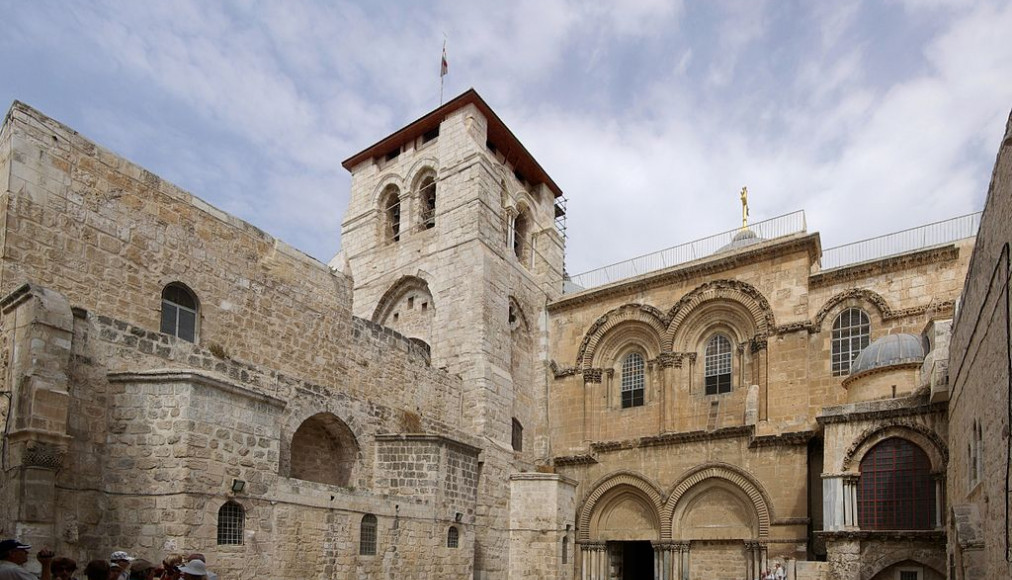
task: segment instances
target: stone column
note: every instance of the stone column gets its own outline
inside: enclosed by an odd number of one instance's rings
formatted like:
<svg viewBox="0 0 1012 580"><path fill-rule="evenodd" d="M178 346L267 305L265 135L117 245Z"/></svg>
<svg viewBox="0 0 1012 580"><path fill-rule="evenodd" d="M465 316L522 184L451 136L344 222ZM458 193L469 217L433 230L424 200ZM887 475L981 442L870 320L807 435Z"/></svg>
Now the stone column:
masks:
<svg viewBox="0 0 1012 580"><path fill-rule="evenodd" d="M43 288L26 284L0 300L4 329L12 329L5 334L3 356L10 395L7 420L7 469L0 476L6 480L0 487L0 520L7 521L9 534L36 546L56 545L56 473L62 466L71 438L67 433L69 403L68 378L73 328L73 314L64 296ZM33 557L27 566L38 567Z"/></svg>
<svg viewBox="0 0 1012 580"><path fill-rule="evenodd" d="M608 561L606 549L606 544L603 542L585 542L580 544L581 564L581 580L607 580L607 575Z"/></svg>
<svg viewBox="0 0 1012 580"><path fill-rule="evenodd" d="M944 473L933 474L935 486L935 509L934 528L939 530L944 528L945 500L945 481L946 477Z"/></svg>
<svg viewBox="0 0 1012 580"><path fill-rule="evenodd" d="M672 551L676 549L676 542L666 541L656 541L651 544L654 551L654 576L655 580L673 580L673 564Z"/></svg>
<svg viewBox="0 0 1012 580"><path fill-rule="evenodd" d="M690 542L676 542L674 546L677 553L677 575L673 580L690 580L689 559Z"/></svg>
<svg viewBox="0 0 1012 580"><path fill-rule="evenodd" d="M859 477L856 475L847 475L843 480L844 519L843 524L845 529L856 529L858 526L858 518L857 493Z"/></svg>

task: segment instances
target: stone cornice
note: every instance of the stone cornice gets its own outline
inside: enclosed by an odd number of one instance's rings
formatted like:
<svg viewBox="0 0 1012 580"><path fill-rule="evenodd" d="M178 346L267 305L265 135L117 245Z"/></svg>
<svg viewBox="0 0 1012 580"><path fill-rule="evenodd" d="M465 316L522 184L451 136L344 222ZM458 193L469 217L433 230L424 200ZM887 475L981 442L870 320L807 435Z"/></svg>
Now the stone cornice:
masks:
<svg viewBox="0 0 1012 580"><path fill-rule="evenodd" d="M593 453L604 453L621 450L680 445L680 444L738 438L748 438L748 448L793 446L806 445L816 432L810 430L771 435L755 436L753 425L743 425L723 428L711 431L698 430L694 431L661 434L620 441L603 441L589 443ZM599 462L591 455L578 455L555 459L555 464L560 466L559 460L567 461L563 464L573 465Z"/></svg>
<svg viewBox="0 0 1012 580"><path fill-rule="evenodd" d="M855 374L848 375L841 383L842 387L849 390L850 385L859 379L880 374L901 370L916 370L921 368L923 361L919 360L920 361L903 362L886 365L865 370Z"/></svg>
<svg viewBox="0 0 1012 580"><path fill-rule="evenodd" d="M820 415L816 417L817 422L822 425L871 420L880 420L929 414L945 414L948 408L946 402L926 403L926 398L921 395L915 395L901 399L890 399L830 407L825 408Z"/></svg>
<svg viewBox="0 0 1012 580"><path fill-rule="evenodd" d="M454 439L440 435L420 434L405 434L389 433L387 434L377 434L374 439L378 442L417 442L434 443L438 445L450 447L456 447L469 453L475 456L479 455L483 449Z"/></svg>
<svg viewBox="0 0 1012 580"><path fill-rule="evenodd" d="M928 543L940 543L944 546L946 535L945 530L841 530L839 531L815 531L816 535L828 541L837 540L874 540L881 541L885 540L900 541L918 541Z"/></svg>
<svg viewBox="0 0 1012 580"><path fill-rule="evenodd" d="M548 312L553 313L562 311L611 296L639 292L685 280L710 276L767 259L798 251L806 251L813 262L820 251L819 236L816 232L812 234L797 234L748 247L742 251L710 257L629 278L562 297L546 306Z"/></svg>
<svg viewBox="0 0 1012 580"><path fill-rule="evenodd" d="M190 369L183 370L177 369L161 370L113 372L108 373L107 377L110 383L175 383L180 382L197 384L233 394L281 409L287 406L287 401L254 391L244 386L201 371Z"/></svg>
<svg viewBox="0 0 1012 580"><path fill-rule="evenodd" d="M590 465L598 463L597 459L591 455L587 454L581 455L563 456L554 458L552 462L555 467L582 465Z"/></svg>
<svg viewBox="0 0 1012 580"><path fill-rule="evenodd" d="M921 265L953 260L957 259L959 255L959 249L953 244L935 247L884 258L836 268L814 274L809 277L809 288L814 289L890 273Z"/></svg>

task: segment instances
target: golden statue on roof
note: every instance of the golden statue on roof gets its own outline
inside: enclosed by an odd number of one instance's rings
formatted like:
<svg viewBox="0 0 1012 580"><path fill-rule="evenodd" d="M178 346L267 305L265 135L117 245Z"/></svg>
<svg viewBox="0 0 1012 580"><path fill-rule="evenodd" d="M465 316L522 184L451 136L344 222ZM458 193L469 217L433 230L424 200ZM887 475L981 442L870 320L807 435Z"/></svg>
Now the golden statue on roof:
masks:
<svg viewBox="0 0 1012 580"><path fill-rule="evenodd" d="M748 195L747 186L743 186L740 194L740 198L742 205L742 230L747 229L747 221L749 213L748 206L748 201L747 197Z"/></svg>

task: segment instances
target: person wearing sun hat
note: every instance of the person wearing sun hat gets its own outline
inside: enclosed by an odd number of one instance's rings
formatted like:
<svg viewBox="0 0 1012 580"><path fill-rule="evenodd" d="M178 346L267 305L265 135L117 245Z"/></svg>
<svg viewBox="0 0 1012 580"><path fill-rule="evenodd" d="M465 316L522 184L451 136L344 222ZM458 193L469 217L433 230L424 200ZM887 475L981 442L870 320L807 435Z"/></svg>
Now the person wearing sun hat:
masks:
<svg viewBox="0 0 1012 580"><path fill-rule="evenodd" d="M126 551L114 551L110 557L110 563L118 566L121 571L119 576L119 580L129 580L130 572L130 564L136 558L130 557Z"/></svg>
<svg viewBox="0 0 1012 580"><path fill-rule="evenodd" d="M208 574L206 564L200 560L195 559L189 561L186 565L180 568L179 570L183 575L184 580L199 580L206 579Z"/></svg>
<svg viewBox="0 0 1012 580"><path fill-rule="evenodd" d="M40 580L35 575L27 571L23 566L28 560L28 552L32 547L15 539L7 539L0 542L0 580ZM49 550L44 548L37 554L37 558L41 565L42 572L40 576L41 580L51 580L51 564L54 554Z"/></svg>

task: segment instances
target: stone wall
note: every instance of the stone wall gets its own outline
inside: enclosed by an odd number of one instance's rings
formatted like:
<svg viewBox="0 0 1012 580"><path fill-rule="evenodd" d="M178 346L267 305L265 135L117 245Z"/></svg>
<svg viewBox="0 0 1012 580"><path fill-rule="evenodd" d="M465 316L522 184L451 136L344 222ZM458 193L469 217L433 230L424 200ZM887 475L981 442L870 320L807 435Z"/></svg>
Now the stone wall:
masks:
<svg viewBox="0 0 1012 580"><path fill-rule="evenodd" d="M947 479L950 508L948 547L950 560L949 577L962 579L1012 576L1012 507L1012 483L1009 479L1009 463L1012 456L1012 441L1010 437L1012 381L1009 370L1010 339L1008 333L1011 303L1008 287L1010 264L1009 245L1012 239L1012 123L1011 117L996 160L983 216L950 346L949 375L949 407L951 459Z"/></svg>
<svg viewBox="0 0 1012 580"><path fill-rule="evenodd" d="M0 133L4 220L0 285L6 295L2 327L4 361L41 343L27 333L25 294L63 303L64 335L55 345L65 351L61 383L41 389L63 397L63 408L29 406L11 420L64 419L44 424L47 442L63 445L58 461L10 472L0 484L1 531L53 547L81 562L120 548L155 561L168 552L202 551L222 577L300 578L321 573L340 577L410 575L419 578L471 578L474 547L479 452L464 415L462 379L430 364L426 350L395 331L352 316L351 280L112 154L30 108L17 104ZM330 446L354 448L346 486L292 478L294 434L323 415L348 430ZM381 436L400 433L426 434L444 441L434 477L439 494L424 496L422 482L395 495L378 492L377 481L409 480L415 467L376 463ZM163 285L183 281L199 297L200 311L196 344L158 332ZM241 505L246 517L240 544L217 543L218 510L229 500ZM358 531L365 513L377 517L378 554L359 556ZM25 481L39 488L30 494L49 506L45 513L24 511ZM459 548L445 546L448 526L460 526ZM233 479L246 482L242 492L232 492ZM300 441L294 452L314 446Z"/></svg>

